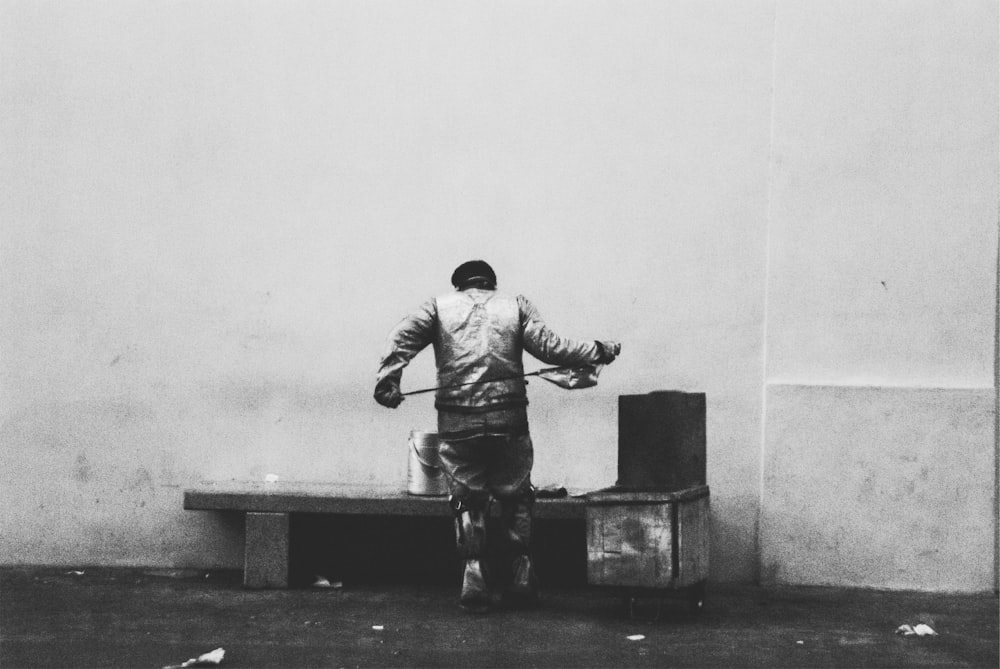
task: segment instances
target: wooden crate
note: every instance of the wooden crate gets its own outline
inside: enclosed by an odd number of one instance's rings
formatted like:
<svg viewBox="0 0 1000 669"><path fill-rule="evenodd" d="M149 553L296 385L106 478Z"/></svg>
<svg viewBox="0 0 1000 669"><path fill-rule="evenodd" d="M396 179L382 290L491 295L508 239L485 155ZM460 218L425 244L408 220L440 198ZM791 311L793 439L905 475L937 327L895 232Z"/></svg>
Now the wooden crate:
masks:
<svg viewBox="0 0 1000 669"><path fill-rule="evenodd" d="M587 567L589 584L640 589L664 590L683 588L703 583L708 575L709 539L709 490L707 486L697 486L673 492L636 491L614 488L587 494L585 508L588 557Z"/></svg>

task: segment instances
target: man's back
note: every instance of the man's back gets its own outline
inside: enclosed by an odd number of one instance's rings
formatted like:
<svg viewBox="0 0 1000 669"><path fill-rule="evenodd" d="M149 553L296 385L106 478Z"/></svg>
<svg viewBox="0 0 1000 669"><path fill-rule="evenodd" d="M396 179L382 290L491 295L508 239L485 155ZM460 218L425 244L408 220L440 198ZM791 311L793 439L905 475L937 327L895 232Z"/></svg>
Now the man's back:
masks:
<svg viewBox="0 0 1000 669"><path fill-rule="evenodd" d="M523 405L527 404L522 359L522 322L518 299L494 290L471 288L436 297L437 325L434 341L439 386L437 407L484 410Z"/></svg>

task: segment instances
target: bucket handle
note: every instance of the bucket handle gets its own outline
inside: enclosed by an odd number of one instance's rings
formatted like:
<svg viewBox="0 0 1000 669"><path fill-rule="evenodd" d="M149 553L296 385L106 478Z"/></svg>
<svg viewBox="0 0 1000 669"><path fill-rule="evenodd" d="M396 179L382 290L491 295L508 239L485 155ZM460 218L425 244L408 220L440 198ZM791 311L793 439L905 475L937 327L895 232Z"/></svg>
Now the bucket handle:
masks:
<svg viewBox="0 0 1000 669"><path fill-rule="evenodd" d="M427 462L422 458L418 449L415 442L412 437L408 440L414 455L420 464L427 468L432 469L437 468L437 466L431 463Z"/></svg>

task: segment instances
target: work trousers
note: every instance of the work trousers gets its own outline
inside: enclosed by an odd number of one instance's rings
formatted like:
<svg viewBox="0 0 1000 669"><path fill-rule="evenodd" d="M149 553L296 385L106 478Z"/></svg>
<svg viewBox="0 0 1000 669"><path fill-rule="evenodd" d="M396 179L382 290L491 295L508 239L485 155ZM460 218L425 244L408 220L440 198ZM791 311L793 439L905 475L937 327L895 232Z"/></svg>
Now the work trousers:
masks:
<svg viewBox="0 0 1000 669"><path fill-rule="evenodd" d="M525 410L521 408L478 414L439 412L440 465L448 485L453 509L458 513L467 509L485 518L492 498L500 504L505 534L511 548L517 553L529 553L535 496L530 477L533 464L533 446L529 432Z"/></svg>

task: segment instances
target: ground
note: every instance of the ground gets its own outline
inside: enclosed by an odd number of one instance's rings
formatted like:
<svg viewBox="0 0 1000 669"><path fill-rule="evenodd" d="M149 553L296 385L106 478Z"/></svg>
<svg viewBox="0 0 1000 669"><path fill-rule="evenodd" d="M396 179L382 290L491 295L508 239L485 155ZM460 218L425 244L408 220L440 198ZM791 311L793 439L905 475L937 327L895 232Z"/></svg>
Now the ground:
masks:
<svg viewBox="0 0 1000 669"><path fill-rule="evenodd" d="M0 569L0 666L9 669L24 667L166 667L221 647L226 651L221 667L753 667L998 667L998 609L996 596L873 591L832 588L771 588L709 584L704 610L694 615L682 599L636 600L632 614L618 595L588 586L546 589L537 609L525 611L500 610L482 617L465 614L456 606L457 587L440 583L344 583L342 587L257 591L243 589L238 572L28 567ZM896 635L899 625L929 622L939 635L924 637Z"/></svg>

